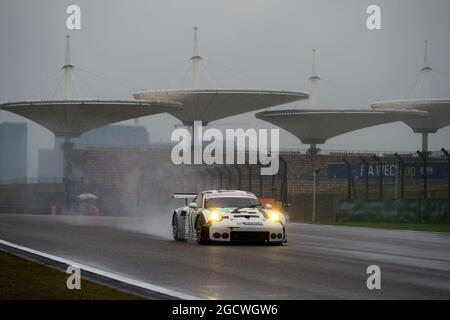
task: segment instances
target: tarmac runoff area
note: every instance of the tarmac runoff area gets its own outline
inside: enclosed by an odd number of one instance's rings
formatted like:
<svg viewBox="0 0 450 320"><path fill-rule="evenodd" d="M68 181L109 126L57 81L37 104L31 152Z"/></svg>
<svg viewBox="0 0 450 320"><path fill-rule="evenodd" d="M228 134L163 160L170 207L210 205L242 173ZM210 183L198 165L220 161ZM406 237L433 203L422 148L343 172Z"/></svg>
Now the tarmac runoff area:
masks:
<svg viewBox="0 0 450 320"><path fill-rule="evenodd" d="M163 298L199 299L450 299L450 234L317 225L292 223L288 225L288 243L282 246L214 245L204 246L191 242L176 242L171 239L170 216L153 219L30 215L0 215L0 249L8 251L20 251L32 255L46 255L45 259L60 259L59 263L75 263L81 267L82 273L96 274L110 281L126 282L128 286L153 292ZM378 265L381 270L381 290L369 290L365 284L370 275L365 272L369 265Z"/></svg>

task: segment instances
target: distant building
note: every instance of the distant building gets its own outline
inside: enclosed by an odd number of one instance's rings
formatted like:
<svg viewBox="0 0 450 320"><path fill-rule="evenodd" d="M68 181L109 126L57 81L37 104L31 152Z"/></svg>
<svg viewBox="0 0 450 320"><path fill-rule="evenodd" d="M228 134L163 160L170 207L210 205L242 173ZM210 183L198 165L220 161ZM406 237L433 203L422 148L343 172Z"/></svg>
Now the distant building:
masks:
<svg viewBox="0 0 450 320"><path fill-rule="evenodd" d="M27 178L27 123L19 123L5 122L0 124L0 180L20 179Z"/></svg>
<svg viewBox="0 0 450 320"><path fill-rule="evenodd" d="M137 147L149 148L149 134L146 128L142 126L116 125L107 126L92 130L85 133L79 138L71 140L74 142L74 148L99 147L130 148ZM38 168L38 172L39 178L52 178L63 176L62 153L60 150L60 146L63 140L60 138L56 138L54 149L40 149L38 157L39 161Z"/></svg>
<svg viewBox="0 0 450 320"><path fill-rule="evenodd" d="M58 148L54 149L39 149L38 154L38 178L57 178L63 176L63 157L62 153Z"/></svg>

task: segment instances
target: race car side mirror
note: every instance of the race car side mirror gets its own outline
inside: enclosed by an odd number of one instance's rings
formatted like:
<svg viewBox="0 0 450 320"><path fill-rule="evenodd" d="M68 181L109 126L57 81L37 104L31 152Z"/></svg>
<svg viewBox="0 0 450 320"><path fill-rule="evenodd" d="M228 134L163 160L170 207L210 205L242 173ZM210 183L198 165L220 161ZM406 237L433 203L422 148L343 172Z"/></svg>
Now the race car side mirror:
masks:
<svg viewBox="0 0 450 320"><path fill-rule="evenodd" d="M265 209L270 210L272 209L272 205L270 204L266 204L265 207Z"/></svg>
<svg viewBox="0 0 450 320"><path fill-rule="evenodd" d="M192 209L197 209L198 207L197 203L193 202L192 202L188 204L188 207Z"/></svg>

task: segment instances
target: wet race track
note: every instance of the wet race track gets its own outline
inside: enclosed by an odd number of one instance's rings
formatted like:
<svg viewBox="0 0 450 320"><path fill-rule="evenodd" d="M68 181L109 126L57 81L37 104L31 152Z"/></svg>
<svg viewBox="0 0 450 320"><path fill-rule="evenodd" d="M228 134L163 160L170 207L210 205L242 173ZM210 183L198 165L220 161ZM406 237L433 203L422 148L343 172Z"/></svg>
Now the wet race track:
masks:
<svg viewBox="0 0 450 320"><path fill-rule="evenodd" d="M191 242L176 242L171 239L170 225L160 221L138 218L123 218L21 215L0 215L0 239L120 275L204 299L431 299L450 299L450 235L446 234L313 225L291 223L288 227L288 243L282 246L201 245ZM366 286L366 268L370 265L378 265L381 269L381 290L368 290Z"/></svg>

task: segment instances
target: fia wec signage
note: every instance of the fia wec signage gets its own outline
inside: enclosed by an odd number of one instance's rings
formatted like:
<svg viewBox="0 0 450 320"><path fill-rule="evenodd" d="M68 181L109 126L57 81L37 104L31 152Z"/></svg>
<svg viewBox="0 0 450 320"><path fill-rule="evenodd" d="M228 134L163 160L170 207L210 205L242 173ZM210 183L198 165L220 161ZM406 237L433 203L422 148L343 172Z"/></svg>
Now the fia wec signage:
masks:
<svg viewBox="0 0 450 320"><path fill-rule="evenodd" d="M378 177L382 174L384 178L391 179L395 179L397 168L400 172L400 165L397 167L396 163L384 163L380 169L380 165L376 163L370 163L368 166L368 174L369 178ZM435 179L447 179L449 174L447 162L433 161L435 162L428 162L427 171L428 178ZM344 180L348 178L347 166L343 163L330 163L328 166L328 180ZM405 179L422 179L424 171L423 162L407 162L404 167ZM366 168L364 164L360 163L361 164L355 164L352 168L353 174L356 179L365 179L365 172Z"/></svg>

